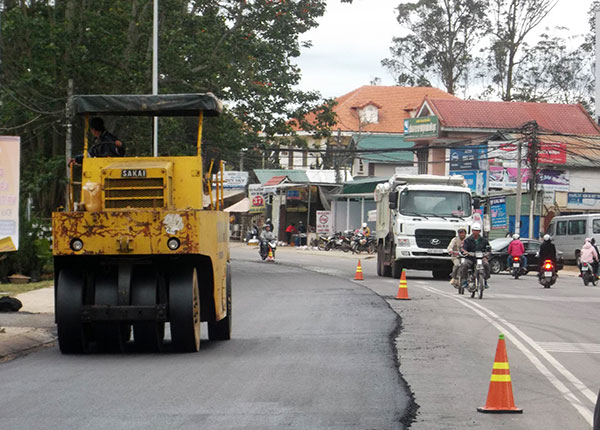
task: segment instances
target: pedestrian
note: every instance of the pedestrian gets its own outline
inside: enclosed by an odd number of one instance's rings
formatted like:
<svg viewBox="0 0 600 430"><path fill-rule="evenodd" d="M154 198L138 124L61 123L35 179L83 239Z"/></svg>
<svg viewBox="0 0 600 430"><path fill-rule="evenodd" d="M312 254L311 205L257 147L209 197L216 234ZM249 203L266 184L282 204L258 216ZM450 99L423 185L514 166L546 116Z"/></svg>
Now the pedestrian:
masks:
<svg viewBox="0 0 600 430"><path fill-rule="evenodd" d="M298 232L295 226L295 223L291 223L286 229L285 231L286 233L286 243L287 241L288 245L291 245L291 239L292 235L297 233Z"/></svg>

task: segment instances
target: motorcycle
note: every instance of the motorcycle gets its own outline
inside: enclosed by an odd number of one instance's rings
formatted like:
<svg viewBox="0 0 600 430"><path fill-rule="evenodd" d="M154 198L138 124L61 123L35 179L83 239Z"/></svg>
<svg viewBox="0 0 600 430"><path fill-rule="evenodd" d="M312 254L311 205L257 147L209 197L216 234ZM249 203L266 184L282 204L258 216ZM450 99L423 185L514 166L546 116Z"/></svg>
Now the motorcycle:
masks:
<svg viewBox="0 0 600 430"><path fill-rule="evenodd" d="M269 259L266 261L274 261L275 253L277 245L277 244L276 240L273 240L269 241L265 240L261 242L259 249L259 254L261 258L263 261L267 259ZM271 253L270 257L269 255L269 250Z"/></svg>
<svg viewBox="0 0 600 430"><path fill-rule="evenodd" d="M583 280L584 286L588 286L590 282L591 282L593 286L597 286L598 280L593 270L592 264L590 263L585 262L581 262L581 276Z"/></svg>
<svg viewBox="0 0 600 430"><path fill-rule="evenodd" d="M375 251L375 242L373 236L366 236L359 231L353 238L351 247L352 253L359 253L365 251L372 255Z"/></svg>
<svg viewBox="0 0 600 430"><path fill-rule="evenodd" d="M552 260L545 260L540 271L539 276L539 283L545 287L543 288L548 288L556 282L557 276L554 265Z"/></svg>
<svg viewBox="0 0 600 430"><path fill-rule="evenodd" d="M459 267L462 266L465 261L465 256L457 252L451 252L450 254L453 256L458 257L459 261ZM458 293L462 295L463 293L464 295L464 288L462 280L461 280L459 276L458 287Z"/></svg>
<svg viewBox="0 0 600 430"><path fill-rule="evenodd" d="M485 269L483 263L484 253L480 251L466 253L470 256L475 257L476 261L474 265L470 267L468 272L467 279L467 289L471 294L471 298L474 298L476 293L478 293L479 300L483 298L483 291L485 287ZM461 287L462 285L462 279L461 281ZM464 294L464 287L463 292Z"/></svg>
<svg viewBox="0 0 600 430"><path fill-rule="evenodd" d="M514 279L518 279L520 275L527 274L522 266L522 261L521 257L517 256L513 256L515 257L512 257L512 275Z"/></svg>

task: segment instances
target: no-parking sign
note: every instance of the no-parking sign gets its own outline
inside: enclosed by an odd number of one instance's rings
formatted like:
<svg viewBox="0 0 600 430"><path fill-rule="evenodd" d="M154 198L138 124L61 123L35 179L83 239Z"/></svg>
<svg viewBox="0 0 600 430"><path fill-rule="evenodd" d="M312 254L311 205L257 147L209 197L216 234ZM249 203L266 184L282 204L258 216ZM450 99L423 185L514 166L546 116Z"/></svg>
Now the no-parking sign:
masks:
<svg viewBox="0 0 600 430"><path fill-rule="evenodd" d="M316 234L333 234L333 221L331 211L316 211Z"/></svg>
<svg viewBox="0 0 600 430"><path fill-rule="evenodd" d="M249 213L261 213L265 211L266 207L264 195L264 191L263 187L259 184L249 185L249 196L250 204Z"/></svg>

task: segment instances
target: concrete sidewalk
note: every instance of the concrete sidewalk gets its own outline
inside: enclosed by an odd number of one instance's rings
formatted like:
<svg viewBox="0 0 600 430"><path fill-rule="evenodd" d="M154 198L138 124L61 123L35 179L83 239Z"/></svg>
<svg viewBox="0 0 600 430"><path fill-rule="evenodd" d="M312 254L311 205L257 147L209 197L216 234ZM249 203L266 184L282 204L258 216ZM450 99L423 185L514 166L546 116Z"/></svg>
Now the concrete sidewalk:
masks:
<svg viewBox="0 0 600 430"><path fill-rule="evenodd" d="M39 347L53 343L56 338L56 330L54 322L54 288L44 288L15 296L22 302L23 306L19 312L13 313L0 313L0 362L6 361Z"/></svg>

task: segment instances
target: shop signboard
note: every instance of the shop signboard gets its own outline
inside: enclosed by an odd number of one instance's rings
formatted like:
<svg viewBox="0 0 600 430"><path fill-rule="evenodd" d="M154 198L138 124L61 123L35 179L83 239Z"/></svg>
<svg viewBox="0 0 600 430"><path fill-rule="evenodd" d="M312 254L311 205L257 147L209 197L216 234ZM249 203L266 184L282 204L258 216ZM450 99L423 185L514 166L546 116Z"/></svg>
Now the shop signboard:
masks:
<svg viewBox="0 0 600 430"><path fill-rule="evenodd" d="M404 140L414 140L426 138L434 138L439 136L439 121L437 116L427 116L429 117L409 118L404 120Z"/></svg>
<svg viewBox="0 0 600 430"><path fill-rule="evenodd" d="M333 219L331 211L316 211L316 234L333 234Z"/></svg>
<svg viewBox="0 0 600 430"><path fill-rule="evenodd" d="M538 156L538 162L544 164L565 164L567 159L567 148L565 143L553 142L540 142ZM516 162L518 154L518 144L514 141L502 141L498 142L488 142L489 150L487 159L499 161L507 161L512 160ZM522 157L524 160L527 156L527 145L522 143Z"/></svg>
<svg viewBox="0 0 600 430"><path fill-rule="evenodd" d="M263 187L259 184L249 185L249 196L250 204L249 213L261 213L265 212L266 204Z"/></svg>
<svg viewBox="0 0 600 430"><path fill-rule="evenodd" d="M487 158L487 146L474 146L470 147L465 147L453 149L450 150L450 170L452 171L487 170L488 163Z"/></svg>
<svg viewBox="0 0 600 430"><path fill-rule="evenodd" d="M249 172L235 171L225 171L223 174L223 188L232 189L241 189L245 188L248 182ZM213 175L213 181L217 181L220 177L220 173Z"/></svg>
<svg viewBox="0 0 600 430"><path fill-rule="evenodd" d="M600 193L579 193L569 192L567 196L567 208L570 209L587 210L600 211Z"/></svg>
<svg viewBox="0 0 600 430"><path fill-rule="evenodd" d="M19 246L19 188L20 174L19 170L20 162L20 138L11 136L0 136L0 253L4 252L17 251Z"/></svg>
<svg viewBox="0 0 600 430"><path fill-rule="evenodd" d="M503 197L490 197L489 201L490 203L491 225L491 230L498 229L504 229L508 227L508 220L506 206L506 199L503 195Z"/></svg>

